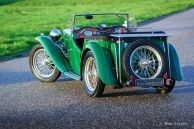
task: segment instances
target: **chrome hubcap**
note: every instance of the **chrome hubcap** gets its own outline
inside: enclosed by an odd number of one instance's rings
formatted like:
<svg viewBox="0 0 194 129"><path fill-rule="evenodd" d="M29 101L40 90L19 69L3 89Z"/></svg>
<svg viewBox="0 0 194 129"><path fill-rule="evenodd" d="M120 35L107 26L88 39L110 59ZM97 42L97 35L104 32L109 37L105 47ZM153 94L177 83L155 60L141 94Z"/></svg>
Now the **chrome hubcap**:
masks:
<svg viewBox="0 0 194 129"><path fill-rule="evenodd" d="M153 48L149 46L141 46L137 48L133 51L133 52L130 59L130 66L134 74L138 77L142 79L146 79L150 78L150 79L154 78L158 76L161 70L162 66L162 62L160 54Z"/></svg>
<svg viewBox="0 0 194 129"><path fill-rule="evenodd" d="M93 57L89 57L86 62L85 67L84 75L86 84L89 90L92 92L96 89L97 86L98 76L96 65L95 61Z"/></svg>
<svg viewBox="0 0 194 129"><path fill-rule="evenodd" d="M33 62L35 73L40 76L44 78L48 78L52 76L56 68L52 62L49 58L49 57L46 53L44 49L39 49L39 51L38 49L34 55Z"/></svg>

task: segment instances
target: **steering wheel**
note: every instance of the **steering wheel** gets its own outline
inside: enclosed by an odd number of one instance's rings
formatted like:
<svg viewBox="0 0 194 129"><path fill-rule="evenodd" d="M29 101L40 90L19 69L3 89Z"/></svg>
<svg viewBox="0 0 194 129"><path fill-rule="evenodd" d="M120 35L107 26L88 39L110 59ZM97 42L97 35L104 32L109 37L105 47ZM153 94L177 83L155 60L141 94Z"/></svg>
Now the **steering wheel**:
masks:
<svg viewBox="0 0 194 129"><path fill-rule="evenodd" d="M97 29L96 28L91 28L91 27L85 27L78 30L74 33L75 37L77 39L77 38L84 38L88 36L90 36L96 32ZM88 32L87 32L88 31ZM87 34L88 33L88 34Z"/></svg>
<svg viewBox="0 0 194 129"><path fill-rule="evenodd" d="M121 26L113 26L112 28L111 26L110 33L125 33L130 31L127 27Z"/></svg>

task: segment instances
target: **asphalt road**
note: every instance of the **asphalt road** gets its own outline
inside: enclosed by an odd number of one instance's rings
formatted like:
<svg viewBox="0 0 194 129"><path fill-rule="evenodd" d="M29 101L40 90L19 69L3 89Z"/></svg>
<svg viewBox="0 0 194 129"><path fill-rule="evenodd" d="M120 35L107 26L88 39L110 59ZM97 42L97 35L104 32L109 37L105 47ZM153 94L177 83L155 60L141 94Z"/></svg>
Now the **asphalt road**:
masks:
<svg viewBox="0 0 194 129"><path fill-rule="evenodd" d="M64 129L75 128L99 128L103 129L116 128L140 128L144 129L159 128L190 128L194 128L194 8L187 11L161 18L144 26L164 30L169 34L173 35L169 40L175 45L179 53L182 68L184 76L184 80L177 83L172 93L165 95L156 94L154 89L140 89L136 88L132 89L127 88L119 90L115 90L111 88L106 88L105 91L104 96L100 98L92 98L85 95L82 88L82 82L69 80L63 76L59 80L54 83L41 83L34 78L29 69L27 57L0 62L0 128L5 129L16 128L20 129L27 128L43 128L47 129L66 128Z"/></svg>

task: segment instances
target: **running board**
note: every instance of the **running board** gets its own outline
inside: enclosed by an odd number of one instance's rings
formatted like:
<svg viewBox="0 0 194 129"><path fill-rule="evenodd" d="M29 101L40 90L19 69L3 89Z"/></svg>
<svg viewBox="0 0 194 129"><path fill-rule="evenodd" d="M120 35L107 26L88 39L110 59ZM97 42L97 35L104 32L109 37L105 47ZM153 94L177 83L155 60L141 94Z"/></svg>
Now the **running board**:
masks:
<svg viewBox="0 0 194 129"><path fill-rule="evenodd" d="M71 72L64 72L64 75L73 79L77 80L81 80L81 77L80 76L75 74Z"/></svg>

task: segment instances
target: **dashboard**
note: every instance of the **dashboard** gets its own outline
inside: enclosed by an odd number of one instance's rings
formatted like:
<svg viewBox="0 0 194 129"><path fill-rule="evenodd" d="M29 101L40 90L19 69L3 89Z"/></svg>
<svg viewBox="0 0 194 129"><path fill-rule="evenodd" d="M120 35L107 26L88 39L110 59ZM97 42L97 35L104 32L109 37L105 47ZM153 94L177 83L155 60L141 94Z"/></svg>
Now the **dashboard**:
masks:
<svg viewBox="0 0 194 129"><path fill-rule="evenodd" d="M80 29L75 32L75 37L76 39L81 38L85 38L89 36L98 35L103 35L114 34L121 33L125 33L129 32L128 28L127 28L123 26L112 26L114 27L101 28L85 27Z"/></svg>

